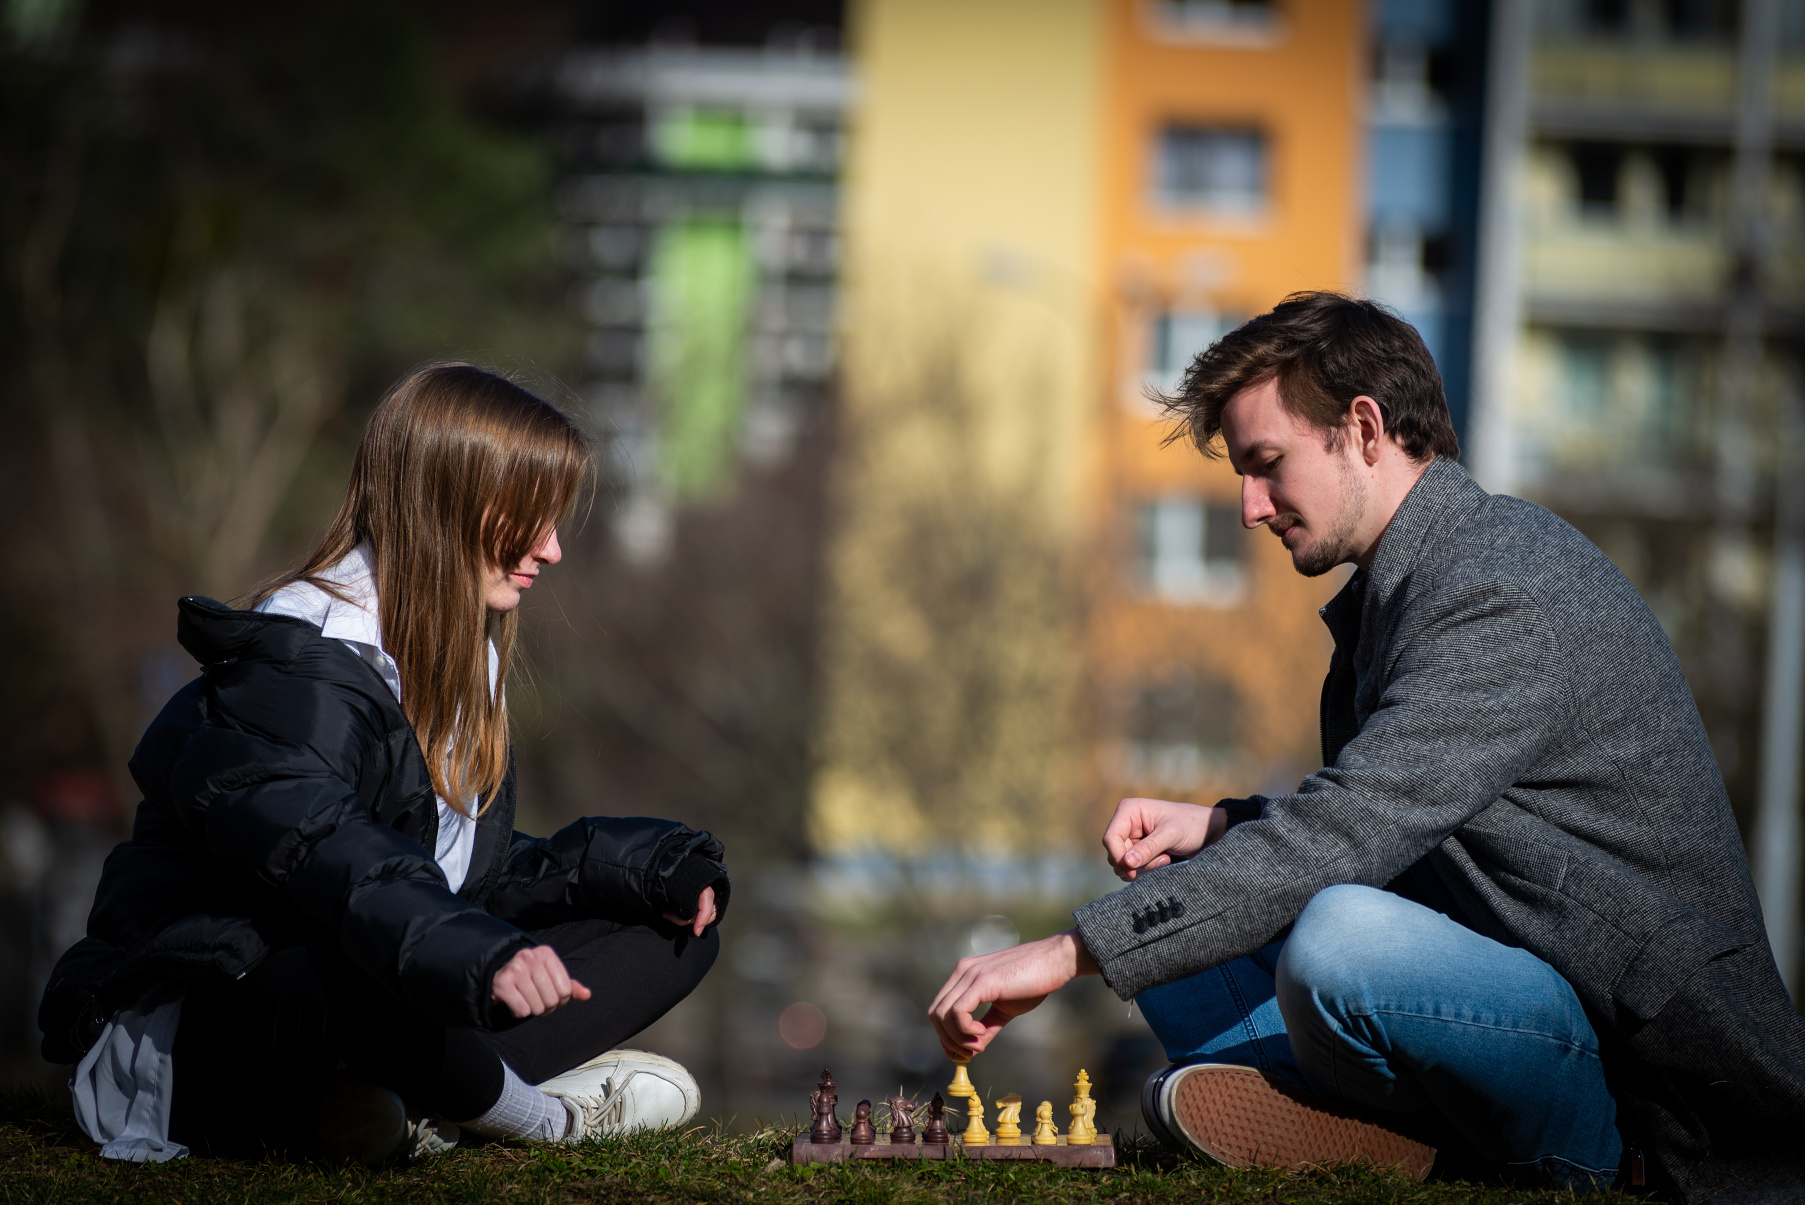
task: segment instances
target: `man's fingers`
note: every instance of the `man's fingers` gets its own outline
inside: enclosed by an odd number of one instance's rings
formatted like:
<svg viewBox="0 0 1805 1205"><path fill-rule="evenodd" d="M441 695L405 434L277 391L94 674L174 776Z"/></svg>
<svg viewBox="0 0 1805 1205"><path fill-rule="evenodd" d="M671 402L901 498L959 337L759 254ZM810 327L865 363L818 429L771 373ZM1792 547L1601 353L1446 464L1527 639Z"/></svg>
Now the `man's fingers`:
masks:
<svg viewBox="0 0 1805 1205"><path fill-rule="evenodd" d="M975 990L976 972L969 960L962 960L955 969L954 974L941 988L930 1008L930 1017L949 1057L965 1057L979 1049L972 1046L973 1038L982 1032L983 1027L974 1022L970 1014L972 1009L982 1003L981 994Z"/></svg>
<svg viewBox="0 0 1805 1205"><path fill-rule="evenodd" d="M593 993L587 986L573 979L570 982L570 998L577 1001L584 1001L590 999Z"/></svg>
<svg viewBox="0 0 1805 1205"><path fill-rule="evenodd" d="M962 1039L955 1036L949 1031L939 1016L935 1015L930 1018L934 1026L937 1037L949 1058L956 1059L968 1057L971 1052L964 1044Z"/></svg>
<svg viewBox="0 0 1805 1205"><path fill-rule="evenodd" d="M1146 827L1137 800L1122 800L1104 831L1103 842L1111 863L1118 862L1134 841L1145 835Z"/></svg>
<svg viewBox="0 0 1805 1205"><path fill-rule="evenodd" d="M1129 867L1139 869L1152 869L1167 849L1178 842L1182 835L1174 823L1155 827L1152 831L1129 847L1122 859ZM1171 859L1167 856L1159 865L1168 864Z"/></svg>
<svg viewBox="0 0 1805 1205"><path fill-rule="evenodd" d="M944 1022L943 1033L960 1051L959 1057L981 1052L1014 1014L1013 1010L1000 1006L993 998L996 990L985 983L985 976L973 973L962 976L961 991L941 1009L940 1017ZM986 1004L990 1006L982 1019L975 1018L974 1013Z"/></svg>
<svg viewBox="0 0 1805 1205"><path fill-rule="evenodd" d="M941 988L930 1008L931 1013L945 1017L957 1006L956 1002L966 996L978 974L975 957L960 960L955 967L954 973Z"/></svg>
<svg viewBox="0 0 1805 1205"><path fill-rule="evenodd" d="M941 1008L938 999L936 1005L930 1012L930 1020L945 1052L953 1059L967 1057L971 1052L962 1031L962 1027Z"/></svg>

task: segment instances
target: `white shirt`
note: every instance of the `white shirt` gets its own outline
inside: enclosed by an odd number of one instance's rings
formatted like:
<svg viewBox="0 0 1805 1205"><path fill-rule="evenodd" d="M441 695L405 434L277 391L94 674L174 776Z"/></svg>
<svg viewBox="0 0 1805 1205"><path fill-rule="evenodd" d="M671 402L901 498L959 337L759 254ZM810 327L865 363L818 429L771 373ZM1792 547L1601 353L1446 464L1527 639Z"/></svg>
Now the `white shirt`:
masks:
<svg viewBox="0 0 1805 1205"><path fill-rule="evenodd" d="M258 607L259 611L302 619L317 626L324 637L338 640L373 667L399 703L403 689L396 661L384 650L370 549L361 544L336 565L317 576L342 588L352 601L343 601L310 583L296 582L282 588ZM472 795L463 811L452 807L437 795L438 832L434 857L453 892L459 891L469 872L476 831L476 798ZM490 689L493 694L498 674L498 655L491 641L488 651Z"/></svg>

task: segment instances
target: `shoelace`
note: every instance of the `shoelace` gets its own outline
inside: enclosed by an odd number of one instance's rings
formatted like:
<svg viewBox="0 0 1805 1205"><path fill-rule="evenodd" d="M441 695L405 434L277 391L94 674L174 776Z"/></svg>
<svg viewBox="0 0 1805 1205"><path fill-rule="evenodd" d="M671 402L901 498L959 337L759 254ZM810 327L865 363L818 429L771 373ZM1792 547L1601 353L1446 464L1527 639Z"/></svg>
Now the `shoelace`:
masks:
<svg viewBox="0 0 1805 1205"><path fill-rule="evenodd" d="M573 1136L583 1138L607 1134L624 1123L629 1098L626 1090L638 1073L632 1070L620 1081L611 1078L602 1085L603 1096L599 1100L588 1096L574 1097L582 1116L582 1134Z"/></svg>
<svg viewBox="0 0 1805 1205"><path fill-rule="evenodd" d="M444 1153L456 1147L461 1138L461 1132L455 1124L432 1117L408 1118L407 1135L401 1147L410 1161Z"/></svg>

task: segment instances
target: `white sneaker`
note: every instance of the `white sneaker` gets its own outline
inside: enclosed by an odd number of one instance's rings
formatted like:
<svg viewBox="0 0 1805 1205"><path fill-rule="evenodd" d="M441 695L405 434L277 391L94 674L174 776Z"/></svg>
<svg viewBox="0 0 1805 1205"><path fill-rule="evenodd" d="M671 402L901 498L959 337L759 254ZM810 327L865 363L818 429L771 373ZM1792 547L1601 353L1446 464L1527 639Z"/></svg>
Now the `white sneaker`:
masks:
<svg viewBox="0 0 1805 1205"><path fill-rule="evenodd" d="M562 1141L577 1142L587 1138L616 1135L642 1129L674 1128L690 1121L699 1112L700 1098L696 1080L678 1063L662 1056L635 1050L617 1048L536 1086L543 1092L561 1098L570 1114L570 1125Z"/></svg>
<svg viewBox="0 0 1805 1205"><path fill-rule="evenodd" d="M459 1125L437 1117L419 1117L410 1115L407 1122L407 1133L401 1145L401 1151L405 1160L409 1162L443 1154L455 1148L461 1139L461 1131Z"/></svg>

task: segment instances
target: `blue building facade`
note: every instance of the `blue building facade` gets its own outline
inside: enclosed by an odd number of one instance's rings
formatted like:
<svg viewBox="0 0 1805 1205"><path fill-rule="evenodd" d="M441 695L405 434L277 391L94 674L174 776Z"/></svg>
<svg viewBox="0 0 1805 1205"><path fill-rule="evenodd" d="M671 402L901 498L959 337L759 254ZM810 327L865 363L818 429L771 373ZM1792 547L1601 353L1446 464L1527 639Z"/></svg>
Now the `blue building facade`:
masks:
<svg viewBox="0 0 1805 1205"><path fill-rule="evenodd" d="M1442 372L1456 428L1465 439L1469 408L1477 225L1489 4L1474 0L1375 0L1371 8L1372 86L1367 113L1367 294L1391 306L1419 330Z"/></svg>

